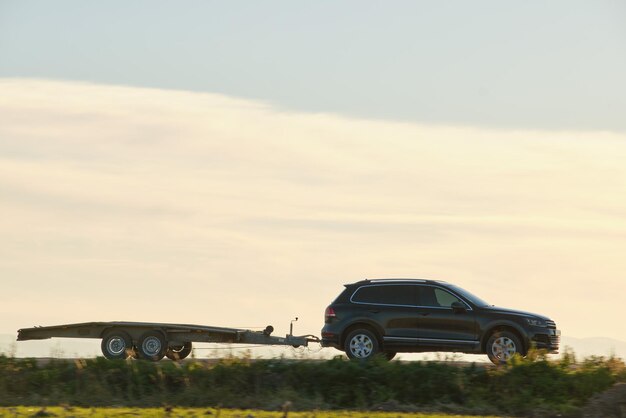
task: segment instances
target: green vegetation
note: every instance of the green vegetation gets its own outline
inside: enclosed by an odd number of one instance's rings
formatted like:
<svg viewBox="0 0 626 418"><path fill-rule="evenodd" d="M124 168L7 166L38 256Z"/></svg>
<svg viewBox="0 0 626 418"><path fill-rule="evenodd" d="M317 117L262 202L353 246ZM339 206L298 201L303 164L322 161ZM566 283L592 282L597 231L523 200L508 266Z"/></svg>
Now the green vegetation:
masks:
<svg viewBox="0 0 626 418"><path fill-rule="evenodd" d="M14 407L0 408L0 418L27 417L87 417L94 418L117 417L143 417L166 418L182 417L186 418L201 417L228 418L280 418L285 417L285 411L240 410L226 409L197 408L86 408L62 406L60 407ZM310 411L306 412L287 412L287 418L476 418L469 416L433 414L384 412L331 411L330 411Z"/></svg>
<svg viewBox="0 0 626 418"><path fill-rule="evenodd" d="M22 359L0 356L0 406L11 407L22 405L71 405L75 407L162 407L166 406L206 408L211 407L258 409L278 412L288 400L293 411L347 410L460 413L502 415L525 415L541 413L574 414L594 394L605 390L617 382L626 382L626 367L620 359L595 357L577 363L572 354L566 354L558 361L550 361L543 355L534 352L525 359L516 358L511 364L500 368L471 365L463 367L447 362L387 362L383 360L362 363L340 359L317 361L227 359L214 363L191 360L179 364L173 362L109 361L102 358L74 361L57 359L41 365L35 359Z"/></svg>

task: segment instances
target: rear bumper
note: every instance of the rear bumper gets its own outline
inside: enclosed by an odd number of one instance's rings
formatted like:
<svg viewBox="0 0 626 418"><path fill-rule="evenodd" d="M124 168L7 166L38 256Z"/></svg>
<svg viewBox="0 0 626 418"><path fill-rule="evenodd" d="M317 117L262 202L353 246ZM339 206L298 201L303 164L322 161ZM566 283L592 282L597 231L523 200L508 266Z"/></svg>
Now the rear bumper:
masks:
<svg viewBox="0 0 626 418"><path fill-rule="evenodd" d="M342 350L340 339L341 334L341 330L337 328L332 326L334 324L326 324L321 331L321 347L331 347Z"/></svg>
<svg viewBox="0 0 626 418"><path fill-rule="evenodd" d="M339 341L339 337L335 335L326 335L322 334L321 345L323 347L331 347L339 349L341 349L341 345Z"/></svg>

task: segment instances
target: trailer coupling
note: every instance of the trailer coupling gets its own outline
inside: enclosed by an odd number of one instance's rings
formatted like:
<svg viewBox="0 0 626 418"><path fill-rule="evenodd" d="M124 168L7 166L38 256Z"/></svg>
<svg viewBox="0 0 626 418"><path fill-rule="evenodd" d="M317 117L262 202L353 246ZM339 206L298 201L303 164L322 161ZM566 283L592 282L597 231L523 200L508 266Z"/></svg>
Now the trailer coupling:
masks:
<svg viewBox="0 0 626 418"><path fill-rule="evenodd" d="M319 337L309 334L301 336L293 336L293 330L294 322L298 322L298 317L297 317L291 321L290 326L290 332L285 338L273 337L271 338L278 338L279 344L293 345L294 347L303 346L307 346L308 343L319 343L322 341ZM270 337L274 330L274 328L272 325L268 325L262 332L263 336ZM267 339L266 341L263 343L267 343Z"/></svg>
<svg viewBox="0 0 626 418"><path fill-rule="evenodd" d="M295 336L292 334L293 328L290 328L290 334L288 334L284 337L279 337L271 335L274 330L273 326L268 325L262 332L246 330L240 330L237 334L236 342L246 344L256 344L279 345L290 345L294 347L306 346L310 343L320 343L320 338L310 334L299 336Z"/></svg>

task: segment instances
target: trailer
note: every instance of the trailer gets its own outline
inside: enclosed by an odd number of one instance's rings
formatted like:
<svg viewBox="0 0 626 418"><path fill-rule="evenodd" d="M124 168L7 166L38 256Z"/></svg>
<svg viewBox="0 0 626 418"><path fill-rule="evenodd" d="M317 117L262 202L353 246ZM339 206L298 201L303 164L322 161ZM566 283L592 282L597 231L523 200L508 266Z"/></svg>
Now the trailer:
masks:
<svg viewBox="0 0 626 418"><path fill-rule="evenodd" d="M280 345L298 347L305 347L311 342L320 342L319 338L312 335L294 336L292 320L289 333L284 337L271 336L274 329L270 324L263 331L255 331L244 329L182 324L135 322L93 322L26 328L18 330L17 341L49 339L54 338L93 338L102 340L101 347L103 355L108 359L138 358L157 362L164 357L174 360L182 360L192 352L192 343L213 343L271 345Z"/></svg>

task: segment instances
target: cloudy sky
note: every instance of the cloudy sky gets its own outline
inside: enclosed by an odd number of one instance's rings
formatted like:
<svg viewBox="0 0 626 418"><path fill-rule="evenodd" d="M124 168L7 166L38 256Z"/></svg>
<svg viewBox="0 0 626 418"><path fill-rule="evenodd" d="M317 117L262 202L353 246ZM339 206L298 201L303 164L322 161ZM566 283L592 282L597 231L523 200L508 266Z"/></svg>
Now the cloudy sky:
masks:
<svg viewBox="0 0 626 418"><path fill-rule="evenodd" d="M176 6L168 2L0 1L0 333L13 333L21 327L93 320L145 320L250 327L272 324L283 334L294 316L300 317L297 332L319 334L324 309L346 283L369 277L429 277L453 282L497 304L548 314L571 337L605 336L626 340L620 312L625 292L626 250L626 83L626 30L622 24L626 8L618 1L578 2L417 2L332 2L300 3L187 2Z"/></svg>

